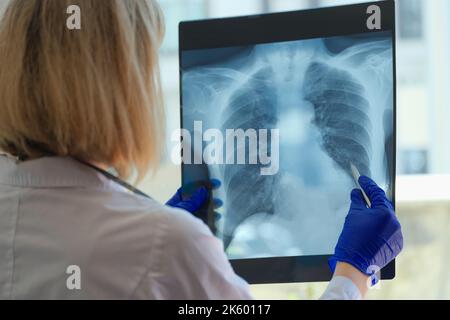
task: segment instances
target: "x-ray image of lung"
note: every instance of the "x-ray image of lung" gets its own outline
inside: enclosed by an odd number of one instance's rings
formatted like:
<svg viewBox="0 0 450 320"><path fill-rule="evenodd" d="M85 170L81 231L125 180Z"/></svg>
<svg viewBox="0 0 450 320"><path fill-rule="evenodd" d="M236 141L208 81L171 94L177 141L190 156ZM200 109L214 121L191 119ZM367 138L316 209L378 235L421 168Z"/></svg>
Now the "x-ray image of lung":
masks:
<svg viewBox="0 0 450 320"><path fill-rule="evenodd" d="M391 197L394 171L393 60L392 34L387 32L254 45L241 47L183 51L182 64L183 126L194 134L194 121L202 121L204 130L212 128L224 131L228 129L280 129L279 172L271 176L261 176L261 165L206 165L207 177L221 180L222 187L214 191L214 197L222 200L224 204L219 211L222 217L214 223L215 233L223 242L230 260L265 257L324 255L332 254L350 206L350 193L356 186L350 168L352 163L363 174L372 177ZM183 174L192 182L196 179L196 166L189 166Z"/></svg>

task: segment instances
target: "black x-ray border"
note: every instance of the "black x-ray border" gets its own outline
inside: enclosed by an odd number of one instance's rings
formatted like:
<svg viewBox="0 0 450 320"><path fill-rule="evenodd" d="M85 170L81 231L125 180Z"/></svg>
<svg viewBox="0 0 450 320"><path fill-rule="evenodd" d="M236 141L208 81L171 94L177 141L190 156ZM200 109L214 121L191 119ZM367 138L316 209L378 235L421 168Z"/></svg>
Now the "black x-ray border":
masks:
<svg viewBox="0 0 450 320"><path fill-rule="evenodd" d="M395 207L396 165L396 123L397 119L396 90L396 43L395 4L394 0L360 3L359 4L290 12L276 13L250 16L181 22L179 29L180 92L182 92L183 54L188 50L220 48L289 41L387 31L392 31L393 61L393 113L393 134L394 162L391 169L392 175L392 192L393 202ZM332 275L328 266L329 256L320 255L314 256L282 257L230 260L235 272L251 284L320 282L331 280ZM367 23L368 16L367 9L371 5L378 5L381 10L381 29L375 30L368 30ZM381 275L383 280L391 280L395 278L396 272L395 260L382 270ZM207 214L199 215L212 229L215 217L211 217L211 204ZM185 174L193 167L188 165L182 165L183 186L185 181ZM183 127L183 99L180 93L181 115L181 127Z"/></svg>
<svg viewBox="0 0 450 320"><path fill-rule="evenodd" d="M180 22L179 27L179 47L181 51L201 49L224 48L278 42L348 35L372 32L393 31L395 27L395 4L393 0L385 0L387 1L369 2L361 4L287 12L227 18ZM367 23L369 16L366 11L370 5L377 5L381 10L381 29L373 30L368 30Z"/></svg>

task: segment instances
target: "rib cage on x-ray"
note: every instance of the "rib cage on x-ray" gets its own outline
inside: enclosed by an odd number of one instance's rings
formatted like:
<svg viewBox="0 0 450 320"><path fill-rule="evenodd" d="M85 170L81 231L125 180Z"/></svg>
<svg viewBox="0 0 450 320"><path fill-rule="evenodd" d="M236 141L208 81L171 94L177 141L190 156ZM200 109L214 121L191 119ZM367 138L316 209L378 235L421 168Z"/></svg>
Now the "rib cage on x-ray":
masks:
<svg viewBox="0 0 450 320"><path fill-rule="evenodd" d="M386 112L392 112L392 61L391 42L386 39L357 42L354 46L347 43L338 50L331 50L330 46L340 41L338 37L335 43L322 40L312 40L255 46L231 57L208 65L191 68L183 73L183 102L185 127L190 128L193 121L202 120L205 128L219 128L223 133L227 129L265 129L280 128L280 143L291 138L285 135L286 114L290 114L291 110L302 110L304 115L311 114L310 123L307 129L300 126L294 130L308 131L311 142L317 144L323 153L311 161L317 164L317 172L311 173L313 182L303 179L307 170L299 171L292 165L281 166L278 174L273 176L260 176L261 165L215 165L208 168L212 177L221 179L224 187L214 195L224 200L224 217L218 224L217 235L222 238L226 248L232 243L237 229L254 215L282 216L285 212L276 212L280 202L285 201L281 186L287 175L298 180L305 189L318 190L324 181L339 181L339 185L322 187L328 190L327 196L340 197L341 188L348 194L355 186L350 176L350 163L354 164L363 174L373 177L386 189L390 188L388 157L392 156L385 147L392 138L392 129L382 125ZM292 243L283 246L302 247L301 251L307 254L315 254L313 247L309 250L303 246L312 237L302 237L302 233L319 232L321 221L317 221L317 231L305 229L293 222L283 229ZM333 203L334 207L330 206L330 221L334 221L334 215L339 217L339 223L331 223L336 230L324 230L324 234L338 234L350 200L346 197ZM287 252L269 252L270 245L250 248L255 241L246 243L246 254L240 257L283 255ZM287 157L309 157L306 153L300 154L289 146L281 147L280 158L282 165ZM315 205L292 203L295 216L320 214L313 212L302 212ZM330 237L320 250L317 254L331 254L336 239ZM328 180L327 175L336 176L335 180ZM323 203L319 206L323 212Z"/></svg>
<svg viewBox="0 0 450 320"><path fill-rule="evenodd" d="M223 122L221 126L223 133L228 128L253 129L275 129L278 122L277 97L271 86L275 71L271 68L262 68L249 78L231 95L223 112L220 117ZM229 215L224 223L223 234L224 244L226 248L231 241L236 227L252 214L262 212L273 214L273 203L270 197L257 198L248 196L248 190L264 190L268 194L272 194L276 185L277 176L262 176L260 173L261 165L248 166L236 164L221 166L221 171L228 205L226 209L232 212L240 212L240 215ZM247 148L247 152L251 151Z"/></svg>
<svg viewBox="0 0 450 320"><path fill-rule="evenodd" d="M321 63L313 62L306 72L303 90L306 100L311 102L315 109L315 118L314 123L320 128L323 139L323 147L339 166L350 174L350 164L354 164L363 175L371 176L370 168L371 152L371 136L367 129L372 126L368 114L370 106L365 96L364 87L348 72Z"/></svg>

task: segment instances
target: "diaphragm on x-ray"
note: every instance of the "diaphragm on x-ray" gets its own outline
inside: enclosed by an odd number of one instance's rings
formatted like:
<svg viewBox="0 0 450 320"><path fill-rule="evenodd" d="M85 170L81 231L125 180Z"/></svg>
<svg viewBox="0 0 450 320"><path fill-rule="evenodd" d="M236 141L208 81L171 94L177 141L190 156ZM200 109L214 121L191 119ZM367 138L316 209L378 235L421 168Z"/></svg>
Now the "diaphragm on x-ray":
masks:
<svg viewBox="0 0 450 320"><path fill-rule="evenodd" d="M216 236L223 240L226 251L230 259L332 254L350 205L350 194L355 185L350 169L351 163L363 174L372 178L385 189L390 197L394 166L393 133L393 71L392 34L388 32L263 44L240 47L183 51L182 64L183 126L194 134L194 121L202 121L204 130L211 128L223 131L227 129L279 129L280 136L279 153L279 170L275 175L261 176L261 165L207 165L209 177L222 180L222 187L214 191L214 197L222 200L224 204L219 211L221 217L216 223Z"/></svg>

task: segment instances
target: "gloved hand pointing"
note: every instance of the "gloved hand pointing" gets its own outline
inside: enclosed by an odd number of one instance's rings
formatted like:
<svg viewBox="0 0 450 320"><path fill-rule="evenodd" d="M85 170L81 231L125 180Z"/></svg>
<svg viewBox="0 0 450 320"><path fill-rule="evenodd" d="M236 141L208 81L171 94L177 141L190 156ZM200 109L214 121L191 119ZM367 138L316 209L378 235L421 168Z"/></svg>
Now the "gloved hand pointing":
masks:
<svg viewBox="0 0 450 320"><path fill-rule="evenodd" d="M367 208L361 191L357 189L353 190L351 196L352 204L348 215L345 221L344 227L335 249L335 253L329 261L330 268L334 274L337 262L344 262L353 266L366 275L372 276L372 267L383 268L389 263L396 258L403 248L403 238L400 224L395 214L392 203L388 200L384 191L370 179L366 177L360 177L359 182L363 190L366 192L372 203L372 208Z"/></svg>

